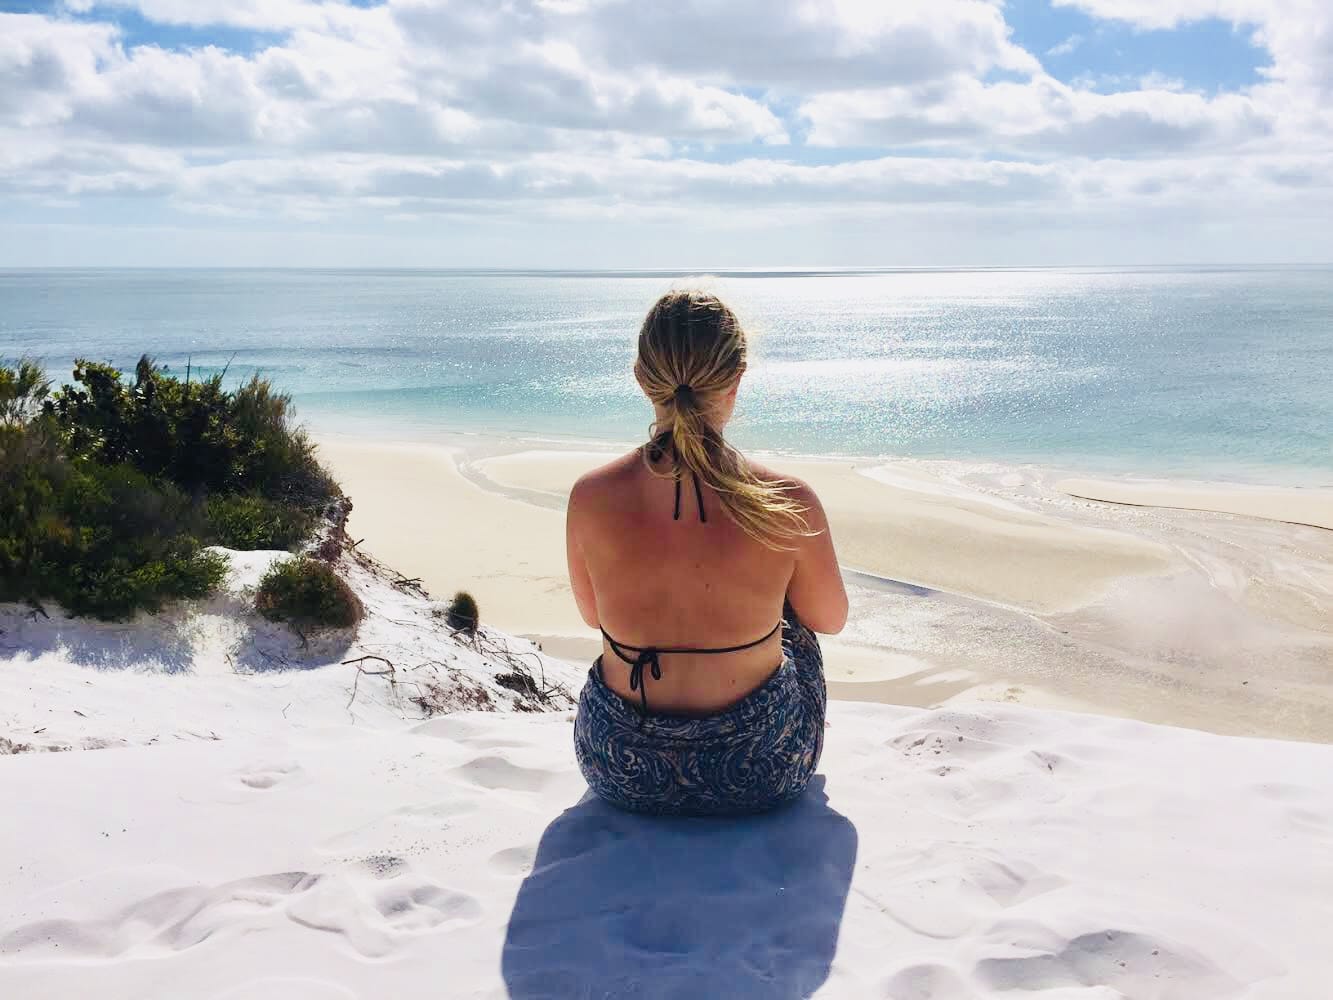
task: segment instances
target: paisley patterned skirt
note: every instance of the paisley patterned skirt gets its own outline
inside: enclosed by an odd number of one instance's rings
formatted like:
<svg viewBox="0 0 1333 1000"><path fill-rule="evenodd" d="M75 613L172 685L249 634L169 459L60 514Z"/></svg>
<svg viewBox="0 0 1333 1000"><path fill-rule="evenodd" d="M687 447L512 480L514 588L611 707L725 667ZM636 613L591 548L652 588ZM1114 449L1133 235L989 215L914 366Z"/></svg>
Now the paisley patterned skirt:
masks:
<svg viewBox="0 0 1333 1000"><path fill-rule="evenodd" d="M601 676L600 660L592 667L580 698L574 730L575 750L582 773L593 791L613 806L639 813L686 815L730 815L767 811L800 796L813 774L822 751L827 698L820 647L814 634L789 613L783 618L783 663L766 682L735 705L714 716L696 717L643 712L606 686Z"/></svg>

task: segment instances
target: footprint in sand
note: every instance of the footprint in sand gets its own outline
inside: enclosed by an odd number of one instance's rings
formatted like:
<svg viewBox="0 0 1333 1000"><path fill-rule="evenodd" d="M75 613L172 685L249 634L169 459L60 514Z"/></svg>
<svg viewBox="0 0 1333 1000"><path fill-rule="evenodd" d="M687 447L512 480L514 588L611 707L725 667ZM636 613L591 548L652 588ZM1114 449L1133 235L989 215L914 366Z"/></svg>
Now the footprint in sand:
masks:
<svg viewBox="0 0 1333 1000"><path fill-rule="evenodd" d="M899 872L875 895L853 888L853 892L904 927L916 933L939 940L958 939L975 929L981 921L993 921L1002 910L1065 885L1065 881L1021 860L1009 859L976 849L943 847L923 853L910 852L898 860Z"/></svg>
<svg viewBox="0 0 1333 1000"><path fill-rule="evenodd" d="M978 1000L978 994L969 987L958 973L946 966L935 964L921 964L900 970L890 978L879 995L886 1000Z"/></svg>
<svg viewBox="0 0 1333 1000"><path fill-rule="evenodd" d="M0 934L0 960L41 960L81 958L107 958L128 955L138 958L172 953L187 949L222 931L235 933L252 929L255 918L312 889L321 877L303 872L291 872L238 880L211 887L195 886L169 890L144 898L103 919L49 919L26 924Z"/></svg>
<svg viewBox="0 0 1333 1000"><path fill-rule="evenodd" d="M410 874L403 874L390 879L371 882L365 879L338 875L326 878L317 889L295 901L286 913L293 922L308 929L340 935L353 950L365 958L383 958L395 953L403 936L425 932L447 924L455 926L473 922L480 917L483 908L475 897L430 883Z"/></svg>
<svg viewBox="0 0 1333 1000"><path fill-rule="evenodd" d="M340 934L357 953L374 959L393 953L401 938L443 926L471 923L482 915L481 903L470 895L444 888L407 872L387 877L378 877L361 870L323 874L292 872L239 880L211 887L197 886L165 891L138 901L103 919L47 919L0 931L0 962L161 957L191 948L216 935L234 937L260 929L275 911L306 928Z"/></svg>
<svg viewBox="0 0 1333 1000"><path fill-rule="evenodd" d="M301 772L300 766L295 763L287 763L264 766L260 766L240 772L237 779L245 786L256 789L270 789L289 776Z"/></svg>
<svg viewBox="0 0 1333 1000"><path fill-rule="evenodd" d="M485 754L453 769L452 773L463 780L486 789L504 789L528 792L539 792L554 781L563 777L562 772L517 764L498 754Z"/></svg>
<svg viewBox="0 0 1333 1000"><path fill-rule="evenodd" d="M1099 986L1113 990L1126 997L1146 996L1145 987L1150 983L1153 1000L1224 1000L1239 995L1243 987L1211 960L1182 946L1174 947L1162 939L1117 929L1108 929L1059 940L1053 948L1021 947L1022 955L983 959L974 966L978 979L996 991L1038 991Z"/></svg>
<svg viewBox="0 0 1333 1000"><path fill-rule="evenodd" d="M404 879L402 884L379 893L375 900L376 908L385 921L399 931L417 931L426 930L448 923L470 923L482 914L481 902L469 894L448 889L426 882Z"/></svg>
<svg viewBox="0 0 1333 1000"><path fill-rule="evenodd" d="M521 878L527 876L532 870L536 854L535 845L528 844L504 849L492 855L489 861L491 868L501 875Z"/></svg>

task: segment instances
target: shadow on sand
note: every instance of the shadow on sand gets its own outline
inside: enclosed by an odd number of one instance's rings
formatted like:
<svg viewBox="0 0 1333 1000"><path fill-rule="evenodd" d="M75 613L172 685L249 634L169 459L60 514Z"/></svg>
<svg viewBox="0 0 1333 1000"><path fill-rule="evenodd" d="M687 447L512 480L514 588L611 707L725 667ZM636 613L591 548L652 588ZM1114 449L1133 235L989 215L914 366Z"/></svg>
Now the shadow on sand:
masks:
<svg viewBox="0 0 1333 1000"><path fill-rule="evenodd" d="M513 1000L541 998L805 998L822 985L829 975L857 854L858 837L852 822L828 806L823 776L816 776L804 796L791 806L769 815L727 820L640 817L622 813L589 794L554 820L541 837L533 868L522 885L509 921L502 958L503 977Z"/></svg>

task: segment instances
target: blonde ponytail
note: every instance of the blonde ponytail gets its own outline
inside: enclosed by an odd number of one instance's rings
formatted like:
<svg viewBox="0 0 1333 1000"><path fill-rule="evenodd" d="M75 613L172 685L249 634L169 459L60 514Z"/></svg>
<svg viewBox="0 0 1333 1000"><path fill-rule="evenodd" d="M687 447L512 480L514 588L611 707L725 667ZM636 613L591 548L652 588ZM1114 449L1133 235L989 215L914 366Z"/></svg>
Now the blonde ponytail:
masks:
<svg viewBox="0 0 1333 1000"><path fill-rule="evenodd" d="M640 331L635 373L649 400L665 411L666 418L652 426L654 441L669 443L669 463L663 470L654 465L652 448L644 448L645 460L654 473L669 478L692 472L699 483L715 491L724 510L744 532L772 549L788 549L794 539L811 534L805 518L805 506L790 497L788 488L756 477L742 455L729 445L709 417L746 368L746 338L737 316L714 295L699 291L674 291L662 296L649 312Z"/></svg>

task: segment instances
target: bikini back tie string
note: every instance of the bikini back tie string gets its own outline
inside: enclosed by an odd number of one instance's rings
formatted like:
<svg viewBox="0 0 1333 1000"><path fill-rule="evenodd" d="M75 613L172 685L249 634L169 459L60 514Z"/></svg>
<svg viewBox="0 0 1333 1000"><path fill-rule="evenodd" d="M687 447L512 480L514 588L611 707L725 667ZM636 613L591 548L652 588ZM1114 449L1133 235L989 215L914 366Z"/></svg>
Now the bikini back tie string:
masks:
<svg viewBox="0 0 1333 1000"><path fill-rule="evenodd" d="M674 446L670 442L670 432L664 432L654 439L651 444L650 457L653 462L659 461L669 449L674 458L675 454ZM704 505L701 485L697 474L691 468L690 473L693 483L699 519L701 523L707 523L706 513ZM673 520L679 520L681 511L681 477L678 469L675 476L675 490L673 516Z"/></svg>
<svg viewBox="0 0 1333 1000"><path fill-rule="evenodd" d="M760 638L750 642L729 647L717 648L670 647L638 647L618 642L603 628L599 630L616 656L630 666L629 685L631 692L638 692L641 700L642 710L640 720L641 727L648 713L648 706L644 673L645 666L654 680L662 680L662 669L659 657L663 654L681 654L710 655L732 653L755 647L765 642L778 632L782 625L781 618L770 631Z"/></svg>

